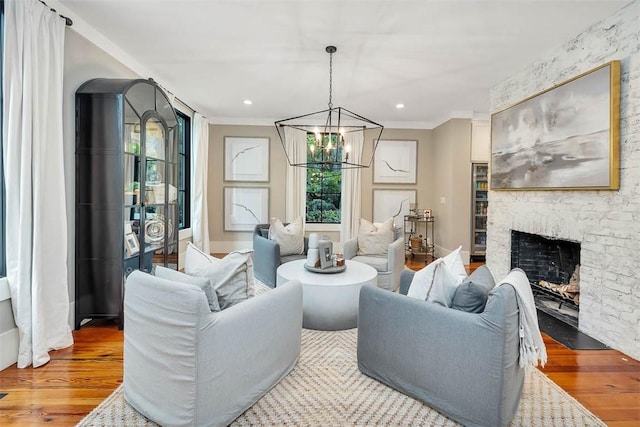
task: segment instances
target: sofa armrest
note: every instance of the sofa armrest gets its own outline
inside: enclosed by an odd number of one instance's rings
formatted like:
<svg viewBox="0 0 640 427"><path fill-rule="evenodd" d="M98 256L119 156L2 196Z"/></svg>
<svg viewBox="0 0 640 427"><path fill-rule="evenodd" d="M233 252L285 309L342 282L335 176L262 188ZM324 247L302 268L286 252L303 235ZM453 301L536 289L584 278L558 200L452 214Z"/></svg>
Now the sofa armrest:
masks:
<svg viewBox="0 0 640 427"><path fill-rule="evenodd" d="M352 259L356 256L358 247L357 244L357 237L344 241L343 246L343 252L344 258L348 260Z"/></svg>
<svg viewBox="0 0 640 427"><path fill-rule="evenodd" d="M503 425L508 423L517 408L524 376L518 365L518 312L512 287L508 286L493 291L484 313L476 314L459 311L371 287L363 287L360 292L358 327L358 365L362 372L428 404L444 414L465 425Z"/></svg>
<svg viewBox="0 0 640 427"><path fill-rule="evenodd" d="M398 287L400 280L401 274L404 269L405 259L404 238L402 237L397 239L390 245L388 251L388 268L392 275L391 280L394 290Z"/></svg>
<svg viewBox="0 0 640 427"><path fill-rule="evenodd" d="M253 236L254 262L254 274L258 279L268 286L274 288L276 284L276 272L277 268L280 264L280 249L279 244L272 240L263 237L255 233Z"/></svg>
<svg viewBox="0 0 640 427"><path fill-rule="evenodd" d="M293 369L296 364L300 353L302 324L302 288L299 281L295 280L217 313L212 313L207 323L202 325L199 338L197 382L207 389L200 391L208 398L197 406L198 415L196 424L227 425L253 404ZM237 408L236 413L230 413L228 408Z"/></svg>

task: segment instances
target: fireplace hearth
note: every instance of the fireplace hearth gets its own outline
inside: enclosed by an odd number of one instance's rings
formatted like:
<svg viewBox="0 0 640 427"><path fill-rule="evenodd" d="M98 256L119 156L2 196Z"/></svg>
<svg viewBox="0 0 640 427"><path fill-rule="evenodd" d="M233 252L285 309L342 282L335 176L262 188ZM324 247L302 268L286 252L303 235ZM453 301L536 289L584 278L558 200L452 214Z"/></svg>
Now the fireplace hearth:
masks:
<svg viewBox="0 0 640 427"><path fill-rule="evenodd" d="M579 287L580 243L566 240L552 239L542 236L511 230L511 268L521 268L527 275L531 284L537 308L542 311L578 329L579 299Z"/></svg>

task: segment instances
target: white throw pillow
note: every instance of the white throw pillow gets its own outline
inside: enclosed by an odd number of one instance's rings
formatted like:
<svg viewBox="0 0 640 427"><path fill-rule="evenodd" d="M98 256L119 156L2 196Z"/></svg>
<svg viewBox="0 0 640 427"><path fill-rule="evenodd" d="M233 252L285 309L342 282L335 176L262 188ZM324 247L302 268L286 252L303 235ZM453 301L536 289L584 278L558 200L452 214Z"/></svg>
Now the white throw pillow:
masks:
<svg viewBox="0 0 640 427"><path fill-rule="evenodd" d="M358 243L358 250L357 255L364 255L371 256L375 255L382 256L387 256L389 246L394 240L393 217L380 224L378 223L372 223L365 219L361 218L357 237Z"/></svg>
<svg viewBox="0 0 640 427"><path fill-rule="evenodd" d="M414 298L422 300L426 300L433 283L435 271L438 265L444 263L443 259L440 258L435 260L414 274L413 278L407 293L408 297Z"/></svg>
<svg viewBox="0 0 640 427"><path fill-rule="evenodd" d="M201 251L194 245L188 242L185 258L185 273L192 276L203 277L208 279L217 296L221 309L230 307L254 295L253 263L252 258L253 250L250 249L232 252L223 258L219 259L206 254Z"/></svg>
<svg viewBox="0 0 640 427"><path fill-rule="evenodd" d="M467 272L463 261L460 253L462 246L459 246L458 248L443 258L443 259L450 271L457 279L459 283L463 281L467 276Z"/></svg>
<svg viewBox="0 0 640 427"><path fill-rule="evenodd" d="M269 239L277 242L280 247L280 255L282 256L304 254L304 225L302 217L298 217L286 226L284 226L281 220L277 218L270 218Z"/></svg>
<svg viewBox="0 0 640 427"><path fill-rule="evenodd" d="M441 258L434 261L422 269L415 273L406 296L418 299L437 303L446 307L450 307L456 291L462 280L457 273L454 273L449 266L448 263L455 266L455 255L449 259Z"/></svg>

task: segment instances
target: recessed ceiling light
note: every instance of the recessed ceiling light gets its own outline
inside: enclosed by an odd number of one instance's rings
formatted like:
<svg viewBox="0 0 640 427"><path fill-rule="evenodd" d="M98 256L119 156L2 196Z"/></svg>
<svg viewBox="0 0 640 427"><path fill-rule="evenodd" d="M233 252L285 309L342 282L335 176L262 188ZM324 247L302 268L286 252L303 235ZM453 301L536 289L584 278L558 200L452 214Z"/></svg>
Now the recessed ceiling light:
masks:
<svg viewBox="0 0 640 427"><path fill-rule="evenodd" d="M252 105L253 102L251 100L247 99L242 102L246 105Z"/></svg>
<svg viewBox="0 0 640 427"><path fill-rule="evenodd" d="M405 105L401 103L397 103L399 104L396 104L396 108L399 109L401 109L405 107Z"/></svg>

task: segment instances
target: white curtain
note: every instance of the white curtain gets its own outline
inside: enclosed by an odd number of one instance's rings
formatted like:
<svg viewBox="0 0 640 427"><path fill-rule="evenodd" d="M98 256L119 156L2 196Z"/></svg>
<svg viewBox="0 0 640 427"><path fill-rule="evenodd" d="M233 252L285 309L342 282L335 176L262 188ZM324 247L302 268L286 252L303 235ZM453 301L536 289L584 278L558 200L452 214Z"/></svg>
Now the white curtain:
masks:
<svg viewBox="0 0 640 427"><path fill-rule="evenodd" d="M209 121L202 115L195 112L194 119L192 145L192 178L191 223L193 243L204 252L210 254L210 242L208 222L208 203L207 199L208 167L209 127Z"/></svg>
<svg viewBox="0 0 640 427"><path fill-rule="evenodd" d="M306 176L307 170L303 167L295 167L287 164L286 175L286 200L285 221L290 222L301 216L304 222L306 210ZM307 159L307 145L306 140L307 136L307 132L297 129L285 127L286 152L291 162L296 163L305 163Z"/></svg>
<svg viewBox="0 0 640 427"><path fill-rule="evenodd" d="M348 240L357 235L361 213L361 168L355 168L353 169L343 169L342 174L341 216L341 230L340 238L343 243ZM364 144L364 131L348 132L344 134L345 144L351 146L350 162L355 163L360 163Z"/></svg>
<svg viewBox="0 0 640 427"><path fill-rule="evenodd" d="M68 347L73 341L69 323L69 293L67 263L67 219L64 175L62 115L63 97L63 69L65 21L37 0L5 1L5 28L3 126L3 154L6 189L6 217L7 277L10 286L12 306L19 333L18 367L41 366L49 361L48 351Z"/></svg>

